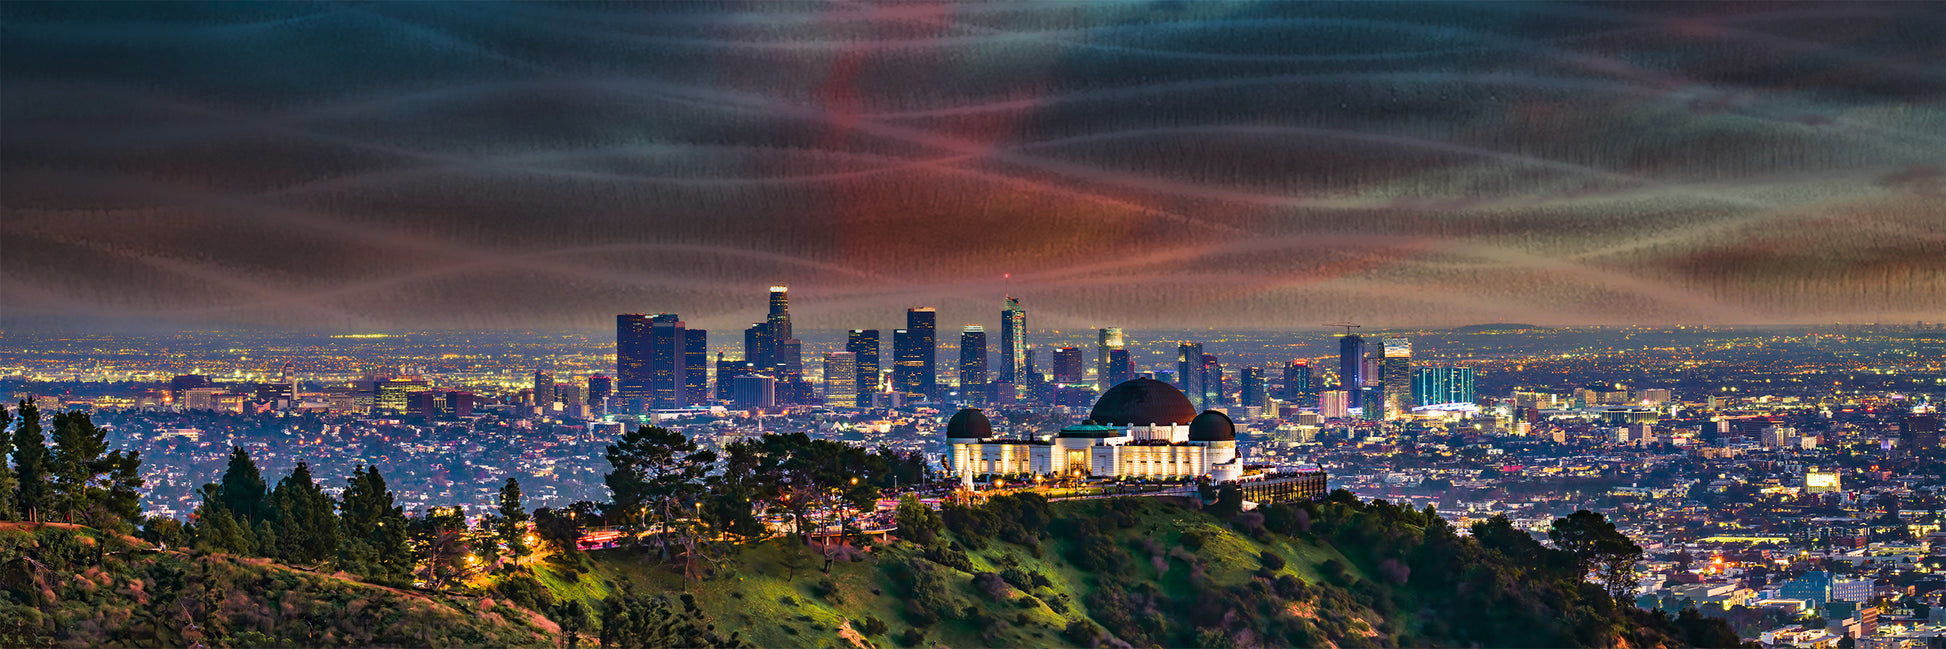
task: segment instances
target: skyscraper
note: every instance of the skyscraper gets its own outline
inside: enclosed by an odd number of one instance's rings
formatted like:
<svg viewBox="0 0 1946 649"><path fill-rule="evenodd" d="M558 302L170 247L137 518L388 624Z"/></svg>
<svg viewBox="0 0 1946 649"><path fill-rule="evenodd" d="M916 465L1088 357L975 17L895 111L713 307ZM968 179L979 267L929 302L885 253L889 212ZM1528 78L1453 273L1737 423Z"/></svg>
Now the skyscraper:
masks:
<svg viewBox="0 0 1946 649"><path fill-rule="evenodd" d="M546 408L555 401L554 389L555 383L551 375L543 370L536 370L533 379L533 391L535 406Z"/></svg>
<svg viewBox="0 0 1946 649"><path fill-rule="evenodd" d="M961 396L970 400L975 400L977 396L984 394L984 386L987 382L987 348L986 337L983 327L979 325L965 325L960 339L959 384Z"/></svg>
<svg viewBox="0 0 1946 649"><path fill-rule="evenodd" d="M1204 381L1204 373L1202 369L1203 355L1201 343L1181 342L1178 347L1178 386L1192 401L1199 410L1209 406L1202 398L1205 392Z"/></svg>
<svg viewBox="0 0 1946 649"><path fill-rule="evenodd" d="M1006 297L1006 309L1002 311L1001 337L1001 367L999 373L999 381L1021 387L1028 382L1023 376L1026 366L1025 320L1026 312L1020 305L1019 299L1010 296Z"/></svg>
<svg viewBox="0 0 1946 649"><path fill-rule="evenodd" d="M912 337L916 359L920 363L919 380L917 394L931 397L936 395L938 373L937 364L936 309L929 307L916 307L907 309L907 330Z"/></svg>
<svg viewBox="0 0 1946 649"><path fill-rule="evenodd" d="M773 346L770 338L768 323L754 323L747 328L744 335L745 361L767 370L773 365Z"/></svg>
<svg viewBox="0 0 1946 649"><path fill-rule="evenodd" d="M758 373L758 365L746 360L727 360L724 354L719 352L716 363L716 386L715 395L717 400L727 402L734 400L735 378Z"/></svg>
<svg viewBox="0 0 1946 649"><path fill-rule="evenodd" d="M1104 383L1111 387L1127 381L1133 378L1133 369L1128 349L1123 348L1109 350L1108 355L1109 359L1108 366L1110 378Z"/></svg>
<svg viewBox="0 0 1946 649"><path fill-rule="evenodd" d="M1364 358L1366 351L1364 339L1356 334L1348 334L1340 339L1340 350L1339 387L1347 392L1347 408L1359 408L1363 405L1361 389L1364 384Z"/></svg>
<svg viewBox="0 0 1946 649"><path fill-rule="evenodd" d="M1409 339L1403 336L1388 336L1383 339L1383 392L1385 403L1385 411L1390 418L1405 414L1412 404L1412 376L1410 359L1411 349Z"/></svg>
<svg viewBox="0 0 1946 649"><path fill-rule="evenodd" d="M920 376L923 371L923 363L920 359L916 338L906 329L896 329L894 333L894 363L892 376L893 390L904 394L908 400L917 397L922 386Z"/></svg>
<svg viewBox="0 0 1946 649"><path fill-rule="evenodd" d="M1317 392L1313 375L1308 361L1303 359L1295 359L1286 364L1284 371L1284 388L1283 397L1286 401L1299 407L1315 407L1317 403Z"/></svg>
<svg viewBox="0 0 1946 649"><path fill-rule="evenodd" d="M1227 397L1227 392L1223 368L1215 355L1205 354L1202 358L1201 368L1202 374L1201 384L1204 392L1202 400L1197 401L1200 408L1206 408L1222 405Z"/></svg>
<svg viewBox="0 0 1946 649"><path fill-rule="evenodd" d="M707 330L689 329L685 333L684 390L686 405L695 405L707 403L710 394L708 373Z"/></svg>
<svg viewBox="0 0 1946 649"><path fill-rule="evenodd" d="M769 309L765 323L768 335L771 340L772 349L778 349L787 341L794 337L788 310L788 286L770 286Z"/></svg>
<svg viewBox="0 0 1946 649"><path fill-rule="evenodd" d="M1082 383L1083 379L1084 364L1082 351L1075 347L1061 347L1053 350L1052 359L1054 382L1061 385L1070 385Z"/></svg>
<svg viewBox="0 0 1946 649"><path fill-rule="evenodd" d="M1467 367L1422 367L1414 370L1412 385L1414 405L1423 406L1462 403L1471 403L1475 400L1474 369Z"/></svg>
<svg viewBox="0 0 1946 649"><path fill-rule="evenodd" d="M1242 372L1240 401L1242 406L1263 408L1266 404L1265 380L1262 368L1252 366L1244 368Z"/></svg>
<svg viewBox="0 0 1946 649"><path fill-rule="evenodd" d="M857 407L859 393L858 387L857 354L850 352L832 352L824 354L824 381L826 405L842 407Z"/></svg>
<svg viewBox="0 0 1946 649"><path fill-rule="evenodd" d="M1122 329L1115 327L1103 328L1098 331L1097 379L1096 383L1097 389L1104 392L1109 388L1121 382L1116 379L1111 367L1112 351L1124 349L1125 343Z"/></svg>
<svg viewBox="0 0 1946 649"><path fill-rule="evenodd" d="M613 394L613 382L611 378L603 375L593 375L588 380L587 400L590 407L598 414L606 414L607 401Z"/></svg>
<svg viewBox="0 0 1946 649"><path fill-rule="evenodd" d="M651 351L649 316L642 314L622 314L617 316L617 384L615 396L623 400L649 399L650 374L649 369Z"/></svg>
<svg viewBox="0 0 1946 649"><path fill-rule="evenodd" d="M649 360L650 394L655 408L676 408L688 405L685 390L688 339L685 323L675 314L665 314L650 316L650 356Z"/></svg>
<svg viewBox="0 0 1946 649"><path fill-rule="evenodd" d="M871 394L880 391L880 339L878 330L849 330L846 351L856 355L856 387L859 397L857 405L861 407L871 407Z"/></svg>

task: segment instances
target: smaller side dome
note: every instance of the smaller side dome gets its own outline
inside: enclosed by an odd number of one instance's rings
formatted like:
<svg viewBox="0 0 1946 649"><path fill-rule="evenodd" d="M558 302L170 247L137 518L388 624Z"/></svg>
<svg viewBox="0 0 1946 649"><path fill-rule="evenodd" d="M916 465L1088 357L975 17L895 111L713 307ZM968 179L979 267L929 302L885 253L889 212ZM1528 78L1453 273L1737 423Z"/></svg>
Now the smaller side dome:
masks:
<svg viewBox="0 0 1946 649"><path fill-rule="evenodd" d="M945 437L949 439L987 439L993 436L991 424L989 420L980 409L971 408L961 410L948 420Z"/></svg>
<svg viewBox="0 0 1946 649"><path fill-rule="evenodd" d="M1189 425L1188 440L1211 442L1236 440L1235 427L1232 420L1224 413L1214 410L1206 410L1194 418Z"/></svg>

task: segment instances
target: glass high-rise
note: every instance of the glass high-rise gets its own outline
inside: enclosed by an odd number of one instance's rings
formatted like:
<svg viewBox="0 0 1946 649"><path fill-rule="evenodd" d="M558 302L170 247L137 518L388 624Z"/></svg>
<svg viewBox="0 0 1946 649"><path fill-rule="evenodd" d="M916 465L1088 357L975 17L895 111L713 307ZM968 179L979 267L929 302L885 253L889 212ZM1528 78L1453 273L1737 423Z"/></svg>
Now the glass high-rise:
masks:
<svg viewBox="0 0 1946 649"><path fill-rule="evenodd" d="M1027 366L1025 337L1026 330L1025 321L1026 313L1018 298L1007 296L1006 301L1006 309L1002 311L1001 338L1001 364L998 380L1018 387L1028 383L1024 375Z"/></svg>
<svg viewBox="0 0 1946 649"><path fill-rule="evenodd" d="M708 369L709 362L707 344L707 331L699 329L687 329L685 334L683 380L686 405L698 405L707 402L710 395Z"/></svg>
<svg viewBox="0 0 1946 649"><path fill-rule="evenodd" d="M1340 339L1339 366L1339 378L1340 388L1347 391L1348 408L1361 408L1363 397L1362 388L1365 384L1364 367L1366 348L1364 339L1356 334L1348 334Z"/></svg>
<svg viewBox="0 0 1946 649"><path fill-rule="evenodd" d="M1121 382L1113 372L1111 366L1113 351L1124 349L1125 345L1124 335L1121 329L1116 327L1101 328L1098 332L1097 364L1096 383L1097 389L1104 392L1111 387Z"/></svg>
<svg viewBox="0 0 1946 649"><path fill-rule="evenodd" d="M1105 383L1111 387L1134 378L1132 363L1128 350L1124 348L1108 350L1108 368L1110 379Z"/></svg>
<svg viewBox="0 0 1946 649"><path fill-rule="evenodd" d="M649 316L644 314L619 314L617 318L617 350L616 397L625 400L649 398L650 375L649 370L651 345Z"/></svg>
<svg viewBox="0 0 1946 649"><path fill-rule="evenodd" d="M825 405L842 407L857 407L859 393L857 382L857 355L851 352L831 352L824 355L824 373Z"/></svg>
<svg viewBox="0 0 1946 649"><path fill-rule="evenodd" d="M916 399L922 386L920 376L924 368L916 339L908 329L898 329L893 332L894 362L892 370L892 389L901 393L908 399Z"/></svg>
<svg viewBox="0 0 1946 649"><path fill-rule="evenodd" d="M1284 400L1299 407L1317 407L1317 391L1309 360L1295 359L1284 365Z"/></svg>
<svg viewBox="0 0 1946 649"><path fill-rule="evenodd" d="M1255 366L1243 368L1241 380L1241 406L1263 408L1266 404L1265 380L1263 369Z"/></svg>
<svg viewBox="0 0 1946 649"><path fill-rule="evenodd" d="M1406 413L1412 403L1411 345L1409 339L1403 336L1388 336L1383 339L1382 391L1386 412L1392 418Z"/></svg>
<svg viewBox="0 0 1946 649"><path fill-rule="evenodd" d="M916 393L930 397L936 395L938 373L937 364L936 309L929 307L916 307L907 309L907 330L912 339L914 358L918 363L919 373Z"/></svg>
<svg viewBox="0 0 1946 649"><path fill-rule="evenodd" d="M1177 374L1178 386L1192 401L1199 410L1208 406L1202 397L1205 393L1202 344L1198 343L1183 342L1178 344L1178 370Z"/></svg>
<svg viewBox="0 0 1946 649"><path fill-rule="evenodd" d="M688 339L685 323L675 314L664 314L650 316L649 392L655 408L677 408L687 405L686 384L688 355L687 351Z"/></svg>
<svg viewBox="0 0 1946 649"><path fill-rule="evenodd" d="M1052 354L1052 362L1055 384L1068 385L1083 383L1084 364L1082 351L1075 347L1061 347L1054 350Z"/></svg>
<svg viewBox="0 0 1946 649"><path fill-rule="evenodd" d="M856 384L859 396L857 406L862 407L871 407L872 394L880 391L880 340L879 331L875 329L859 330L855 329L848 332L846 351L856 355Z"/></svg>
<svg viewBox="0 0 1946 649"><path fill-rule="evenodd" d="M960 392L963 398L972 401L979 395L984 394L984 387L987 382L987 349L986 335L981 325L966 325L962 330L960 341L960 356L958 377Z"/></svg>

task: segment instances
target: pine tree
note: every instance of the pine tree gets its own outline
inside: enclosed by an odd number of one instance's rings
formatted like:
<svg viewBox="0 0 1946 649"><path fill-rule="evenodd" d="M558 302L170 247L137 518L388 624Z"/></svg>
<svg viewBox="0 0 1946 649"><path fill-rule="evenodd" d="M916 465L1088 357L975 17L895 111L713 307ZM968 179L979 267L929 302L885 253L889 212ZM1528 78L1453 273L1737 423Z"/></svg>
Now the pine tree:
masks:
<svg viewBox="0 0 1946 649"><path fill-rule="evenodd" d="M74 523L77 517L91 518L88 514L98 501L95 483L102 455L106 452L105 431L94 425L87 414L79 411L56 413L52 419L54 444L48 464L53 489L50 500L53 509L59 512L65 522Z"/></svg>
<svg viewBox="0 0 1946 649"><path fill-rule="evenodd" d="M520 486L515 478L509 477L499 493L499 515L497 519L497 533L501 541L505 543L509 553L516 562L531 552L526 539L529 516L524 508Z"/></svg>
<svg viewBox="0 0 1946 649"><path fill-rule="evenodd" d="M266 497L266 484L253 460L245 449L236 446L233 451L217 492L220 501L243 526L254 527L255 522L263 518L263 510Z"/></svg>
<svg viewBox="0 0 1946 649"><path fill-rule="evenodd" d="M0 520L12 520L15 501L14 497L17 484L12 468L3 461L12 454L13 438L4 432L10 427L14 419L13 413L0 403Z"/></svg>
<svg viewBox="0 0 1946 649"><path fill-rule="evenodd" d="M396 584L408 582L413 564L408 543L408 522L401 506L395 505L395 498L376 468L358 466L348 481L341 507L340 561L346 569L376 582Z"/></svg>
<svg viewBox="0 0 1946 649"><path fill-rule="evenodd" d="M279 482L269 499L269 507L280 538L279 557L289 563L305 565L315 564L337 556L340 536L339 522L333 509L334 505L315 482L307 464L300 461L288 477Z"/></svg>
<svg viewBox="0 0 1946 649"><path fill-rule="evenodd" d="M22 400L19 405L19 415L13 439L14 474L18 483L16 494L16 506L22 520L38 523L42 508L47 504L49 486L47 482L47 451L38 407L30 400Z"/></svg>

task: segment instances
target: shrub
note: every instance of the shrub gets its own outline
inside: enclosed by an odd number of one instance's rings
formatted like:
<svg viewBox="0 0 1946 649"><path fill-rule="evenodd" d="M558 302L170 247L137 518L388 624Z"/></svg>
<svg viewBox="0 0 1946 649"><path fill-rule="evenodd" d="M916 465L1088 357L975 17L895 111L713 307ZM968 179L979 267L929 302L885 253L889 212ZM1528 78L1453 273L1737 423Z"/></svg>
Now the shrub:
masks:
<svg viewBox="0 0 1946 649"><path fill-rule="evenodd" d="M1000 575L990 572L979 572L973 576L971 581L975 589L990 598L998 600L1004 597L1008 587Z"/></svg>
<svg viewBox="0 0 1946 649"><path fill-rule="evenodd" d="M1211 539L1213 534L1199 526L1190 528L1182 532L1180 539L1182 545L1192 551L1201 550Z"/></svg>
<svg viewBox="0 0 1946 649"><path fill-rule="evenodd" d="M1279 555L1267 550L1260 552L1260 562L1265 569L1274 571L1283 569L1286 565L1286 561Z"/></svg>
<svg viewBox="0 0 1946 649"><path fill-rule="evenodd" d="M889 627L884 621L872 616L867 616L859 626L861 633L870 636L880 636L889 631Z"/></svg>
<svg viewBox="0 0 1946 649"><path fill-rule="evenodd" d="M836 584L828 577L817 582L813 587L814 594L818 597L834 603L843 603L843 598Z"/></svg>
<svg viewBox="0 0 1946 649"><path fill-rule="evenodd" d="M1098 626L1088 620L1076 620L1068 624L1063 631L1062 637L1077 646L1092 647L1098 646L1102 639L1103 632Z"/></svg>
<svg viewBox="0 0 1946 649"><path fill-rule="evenodd" d="M917 647L925 641L925 636L918 628L909 628L905 633L900 636L899 643L904 646L911 647Z"/></svg>

